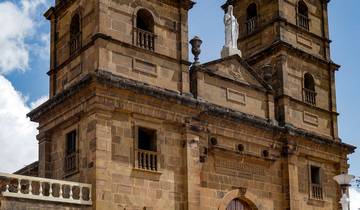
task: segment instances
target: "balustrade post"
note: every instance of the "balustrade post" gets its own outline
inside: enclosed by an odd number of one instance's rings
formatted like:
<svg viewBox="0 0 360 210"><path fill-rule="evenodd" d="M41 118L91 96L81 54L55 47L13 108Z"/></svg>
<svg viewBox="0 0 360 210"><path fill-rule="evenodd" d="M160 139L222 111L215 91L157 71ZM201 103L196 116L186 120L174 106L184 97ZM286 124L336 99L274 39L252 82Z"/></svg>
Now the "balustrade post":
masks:
<svg viewBox="0 0 360 210"><path fill-rule="evenodd" d="M83 198L83 193L82 195L83 187L81 186L79 186L79 191L80 189L79 194L79 200L81 200L82 202Z"/></svg>
<svg viewBox="0 0 360 210"><path fill-rule="evenodd" d="M59 186L59 197L62 198L63 198L63 191L62 187L64 187L60 184L59 183L60 188Z"/></svg>
<svg viewBox="0 0 360 210"><path fill-rule="evenodd" d="M17 179L18 182L17 187L17 193L19 193L20 195L21 191L21 179Z"/></svg>
<svg viewBox="0 0 360 210"><path fill-rule="evenodd" d="M29 194L32 195L33 194L32 191L32 182L33 181L29 180Z"/></svg>
<svg viewBox="0 0 360 210"><path fill-rule="evenodd" d="M43 185L42 187L43 183L41 182L39 182L39 195L42 196L43 194Z"/></svg>
<svg viewBox="0 0 360 210"><path fill-rule="evenodd" d="M52 197L53 197L52 192L53 194L52 188L52 184L50 181L49 186L49 196Z"/></svg>

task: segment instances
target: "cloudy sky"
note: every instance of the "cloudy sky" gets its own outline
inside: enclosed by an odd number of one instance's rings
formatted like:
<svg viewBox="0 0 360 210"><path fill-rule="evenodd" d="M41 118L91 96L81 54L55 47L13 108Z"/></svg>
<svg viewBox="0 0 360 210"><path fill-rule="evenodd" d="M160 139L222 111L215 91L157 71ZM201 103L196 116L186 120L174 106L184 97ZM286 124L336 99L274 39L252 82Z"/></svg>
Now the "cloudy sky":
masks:
<svg viewBox="0 0 360 210"><path fill-rule="evenodd" d="M26 118L26 113L46 100L48 93L48 78L46 73L49 69L49 24L42 15L54 0L0 0L0 24L1 28L0 39L0 158L0 172L12 172L37 159L36 124L32 123ZM348 0L344 1L334 0L329 3L330 21L330 29L332 42L332 59L343 66L337 74L337 88L338 110L341 114L339 118L339 128L341 137L345 142L355 145L359 145L360 137L359 125L360 113L360 99L359 95L360 85L360 57L359 53L360 47L360 25L359 0ZM201 59L207 61L218 58L224 39L222 18L223 14L219 7L223 1L215 0L198 0L197 4L190 14L190 36L199 35L204 41ZM351 173L360 176L360 152L350 157Z"/></svg>

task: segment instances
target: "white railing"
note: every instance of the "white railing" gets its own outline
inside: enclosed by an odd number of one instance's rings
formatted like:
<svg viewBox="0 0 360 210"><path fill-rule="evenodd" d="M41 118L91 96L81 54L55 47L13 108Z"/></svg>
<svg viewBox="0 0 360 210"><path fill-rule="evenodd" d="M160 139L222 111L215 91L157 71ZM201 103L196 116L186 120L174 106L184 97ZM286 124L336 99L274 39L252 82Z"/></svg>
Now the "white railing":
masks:
<svg viewBox="0 0 360 210"><path fill-rule="evenodd" d="M92 188L91 184L88 184L73 182L42 178L25 176L16 175L12 174L0 173L0 194L5 197L20 198L24 199L39 200L47 201L52 202L58 202L75 204L84 205L92 205L91 192L92 194Z"/></svg>

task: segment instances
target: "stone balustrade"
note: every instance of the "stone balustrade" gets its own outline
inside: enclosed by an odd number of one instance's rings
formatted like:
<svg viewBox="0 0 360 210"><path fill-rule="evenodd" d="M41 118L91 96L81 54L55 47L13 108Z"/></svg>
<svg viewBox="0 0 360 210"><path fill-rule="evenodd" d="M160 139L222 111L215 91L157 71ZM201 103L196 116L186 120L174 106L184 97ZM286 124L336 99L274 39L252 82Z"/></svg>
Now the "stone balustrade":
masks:
<svg viewBox="0 0 360 210"><path fill-rule="evenodd" d="M136 155L136 162L137 160L136 166L137 168L150 171L158 171L158 153L156 152L144 150L137 150Z"/></svg>
<svg viewBox="0 0 360 210"><path fill-rule="evenodd" d="M4 197L18 198L25 199L38 200L52 202L68 203L72 204L87 205L92 205L91 192L92 194L92 188L91 184L88 184L73 182L58 180L41 178L35 177L23 176L11 174L0 173L0 194Z"/></svg>
<svg viewBox="0 0 360 210"><path fill-rule="evenodd" d="M137 46L147 50L154 51L155 49L155 39L156 37L154 33L137 28L134 28L134 34L136 47Z"/></svg>

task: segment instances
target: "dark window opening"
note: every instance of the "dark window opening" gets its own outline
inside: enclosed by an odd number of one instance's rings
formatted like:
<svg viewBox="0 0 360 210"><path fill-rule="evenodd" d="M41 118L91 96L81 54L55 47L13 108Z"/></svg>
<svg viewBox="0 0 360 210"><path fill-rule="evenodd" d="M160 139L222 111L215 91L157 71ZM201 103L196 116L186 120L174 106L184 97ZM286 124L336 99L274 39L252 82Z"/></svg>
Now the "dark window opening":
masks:
<svg viewBox="0 0 360 210"><path fill-rule="evenodd" d="M257 5L254 3L253 3L249 5L247 9L247 21L246 23L247 33L249 33L253 31L257 28L258 24L258 18Z"/></svg>
<svg viewBox="0 0 360 210"><path fill-rule="evenodd" d="M249 5L247 9L247 20L249 20L253 18L257 17L258 13L257 15L257 7L255 3L253 3Z"/></svg>
<svg viewBox="0 0 360 210"><path fill-rule="evenodd" d="M298 12L299 14L304 16L307 17L308 17L308 8L305 2L303 1L299 1L298 6Z"/></svg>
<svg viewBox="0 0 360 210"><path fill-rule="evenodd" d="M75 14L72 18L71 20L70 29L70 55L74 54L80 47L81 28L80 20L80 16L79 14Z"/></svg>
<svg viewBox="0 0 360 210"><path fill-rule="evenodd" d="M320 185L321 184L320 173L320 168L315 166L311 166L310 169L311 167L311 183L314 184Z"/></svg>
<svg viewBox="0 0 360 210"><path fill-rule="evenodd" d="M136 25L137 28L150 32L154 33L154 20L152 15L148 10L142 9L137 12Z"/></svg>
<svg viewBox="0 0 360 210"><path fill-rule="evenodd" d="M152 151L156 152L157 151L156 142L156 130L140 127L138 129L138 149L143 150Z"/></svg>
<svg viewBox="0 0 360 210"><path fill-rule="evenodd" d="M66 136L66 155L70 155L74 153L76 153L76 130L69 132Z"/></svg>
<svg viewBox="0 0 360 210"><path fill-rule="evenodd" d="M311 188L311 198L314 199L319 200L323 200L323 192L321 182L321 168L319 167L314 166L310 166L310 170Z"/></svg>
<svg viewBox="0 0 360 210"><path fill-rule="evenodd" d="M312 75L308 73L307 72L304 76L304 87L309 90L315 91L315 83L314 79Z"/></svg>
<svg viewBox="0 0 360 210"><path fill-rule="evenodd" d="M134 39L135 43L137 46L147 50L154 51L155 49L155 39L156 37L154 33L154 19L152 15L148 10L144 9L141 9L137 12L136 17L136 24L134 32Z"/></svg>
<svg viewBox="0 0 360 210"><path fill-rule="evenodd" d="M66 148L65 155L64 170L66 175L76 172L77 168L78 155L77 154L77 134L76 130L74 130L66 134Z"/></svg>
<svg viewBox="0 0 360 210"><path fill-rule="evenodd" d="M308 73L307 72L304 76L304 98L305 102L312 105L316 105L316 94L317 96L315 89L315 81L312 75Z"/></svg>
<svg viewBox="0 0 360 210"><path fill-rule="evenodd" d="M298 25L303 28L307 30L309 30L309 25L308 8L305 2L301 0L301 1L298 2L298 7L297 11L298 15Z"/></svg>

